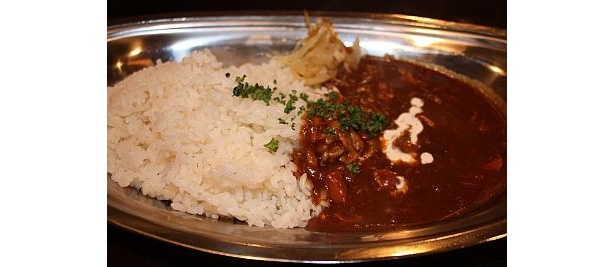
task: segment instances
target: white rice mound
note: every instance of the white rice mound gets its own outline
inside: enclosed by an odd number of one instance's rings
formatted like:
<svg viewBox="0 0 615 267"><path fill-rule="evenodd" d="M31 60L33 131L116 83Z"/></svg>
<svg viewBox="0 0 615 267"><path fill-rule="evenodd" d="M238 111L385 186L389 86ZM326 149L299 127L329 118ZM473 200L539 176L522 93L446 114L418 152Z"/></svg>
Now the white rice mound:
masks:
<svg viewBox="0 0 615 267"><path fill-rule="evenodd" d="M170 200L172 208L179 211L211 217L216 219L220 216L234 217L250 225L262 227L268 225L278 228L302 227L321 210L311 202L309 186L305 182L305 175L299 180L292 174L296 167L291 161L290 154L298 144L300 121L296 111L305 103L297 100L297 110L288 114L283 113L284 106L272 100L268 107L264 102L233 96L232 91L237 84L234 77L246 75L246 82L278 87L276 92L288 94L294 90L308 94L312 100L323 94L305 86L302 81L294 78L289 69L274 60L261 65L248 64L237 67L224 68L210 51L204 50L192 54L179 62L160 63L135 73L108 89L107 110L107 170L112 180L124 187L132 186L148 196L162 200ZM279 140L279 149L274 154L264 147L273 138ZM296 124L295 129L290 128L293 116ZM290 124L280 124L278 118L286 120Z"/></svg>

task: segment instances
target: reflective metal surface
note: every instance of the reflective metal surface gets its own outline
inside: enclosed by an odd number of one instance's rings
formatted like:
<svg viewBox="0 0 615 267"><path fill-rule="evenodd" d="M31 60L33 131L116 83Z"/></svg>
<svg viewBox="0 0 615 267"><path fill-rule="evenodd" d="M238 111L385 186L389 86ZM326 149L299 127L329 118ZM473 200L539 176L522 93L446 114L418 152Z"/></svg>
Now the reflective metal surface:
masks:
<svg viewBox="0 0 615 267"><path fill-rule="evenodd" d="M244 258L281 261L331 263L397 258L451 250L497 239L506 236L506 193L499 196L493 202L463 217L409 228L359 233L330 233L312 232L301 229L281 229L252 227L231 221L218 221L171 210L165 203L142 196L132 189L120 187L107 177L107 222L148 236L190 248L218 254ZM225 14L152 20L109 26L107 34L107 81L109 86L138 70L153 65L156 60L175 62L195 50L209 48L226 65L265 61L269 55L291 50L295 43L306 34L303 13L275 13L255 16L236 16ZM474 83L505 112L506 106L506 32L502 30L415 17L390 15L326 13L312 13L311 18L322 16L331 18L341 39L348 45L358 36L364 53L375 55L391 54L399 58L420 62Z"/></svg>

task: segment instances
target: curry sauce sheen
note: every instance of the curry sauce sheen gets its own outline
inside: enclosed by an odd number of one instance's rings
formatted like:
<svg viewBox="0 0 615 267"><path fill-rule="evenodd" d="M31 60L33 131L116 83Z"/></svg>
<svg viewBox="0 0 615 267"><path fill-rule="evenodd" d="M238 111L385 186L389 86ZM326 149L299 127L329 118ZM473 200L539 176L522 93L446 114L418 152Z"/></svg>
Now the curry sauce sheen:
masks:
<svg viewBox="0 0 615 267"><path fill-rule="evenodd" d="M363 56L355 71L340 71L335 78L324 85L337 88L343 100L370 112L379 112L388 119L387 129L395 128L394 120L410 108L412 97L423 100L422 112L418 116L424 126L416 144L405 142L407 135L402 134L393 144L402 151L418 155L422 152L428 152L434 157L430 164L412 163L392 163L383 152L382 134L374 137L359 131L343 129L336 120L305 116L301 127L300 146L292 155L293 161L297 166L296 177L306 174L312 185L312 200L316 203L327 201L329 206L308 222L306 229L316 231L356 231L428 223L462 215L488 202L506 189L506 118L479 91L469 84L436 71L416 64L387 57ZM399 177L403 177L405 181L400 185Z"/></svg>

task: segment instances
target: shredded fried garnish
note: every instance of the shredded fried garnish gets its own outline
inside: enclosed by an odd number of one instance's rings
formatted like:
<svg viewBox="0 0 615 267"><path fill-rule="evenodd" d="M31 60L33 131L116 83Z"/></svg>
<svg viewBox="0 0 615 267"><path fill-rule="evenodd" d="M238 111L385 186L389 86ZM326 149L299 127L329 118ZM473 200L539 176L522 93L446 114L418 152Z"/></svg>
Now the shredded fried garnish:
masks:
<svg viewBox="0 0 615 267"><path fill-rule="evenodd" d="M308 36L300 41L291 54L273 57L277 60L289 66L294 75L304 80L305 84L311 86L318 85L332 78L336 75L341 63L346 68L350 70L356 68L360 58L360 51L359 40L355 39L353 46L349 48L339 39L331 21L327 19L318 19L315 26L310 25L309 20L306 13L306 25L308 29Z"/></svg>

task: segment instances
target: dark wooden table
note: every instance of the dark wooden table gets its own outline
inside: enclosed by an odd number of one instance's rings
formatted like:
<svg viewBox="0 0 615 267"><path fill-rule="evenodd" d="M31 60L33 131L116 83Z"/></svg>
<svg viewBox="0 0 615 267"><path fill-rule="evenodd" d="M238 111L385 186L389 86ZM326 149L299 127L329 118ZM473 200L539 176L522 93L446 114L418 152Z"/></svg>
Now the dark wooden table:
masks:
<svg viewBox="0 0 615 267"><path fill-rule="evenodd" d="M280 10L335 11L358 12L389 13L403 14L476 24L504 29L507 29L507 2L503 0L492 1L468 0L391 1L386 0L312 0L228 1L204 1L178 0L159 2L128 0L114 1L107 1L107 15L109 23L134 17L186 12ZM286 264L246 260L222 256L196 251L155 240L109 225L107 229L107 257L109 266L178 266L191 265L214 266L286 266ZM377 266L505 266L507 254L507 238L462 249L431 255L388 261L378 262ZM355 265L366 265L370 263L359 263Z"/></svg>

